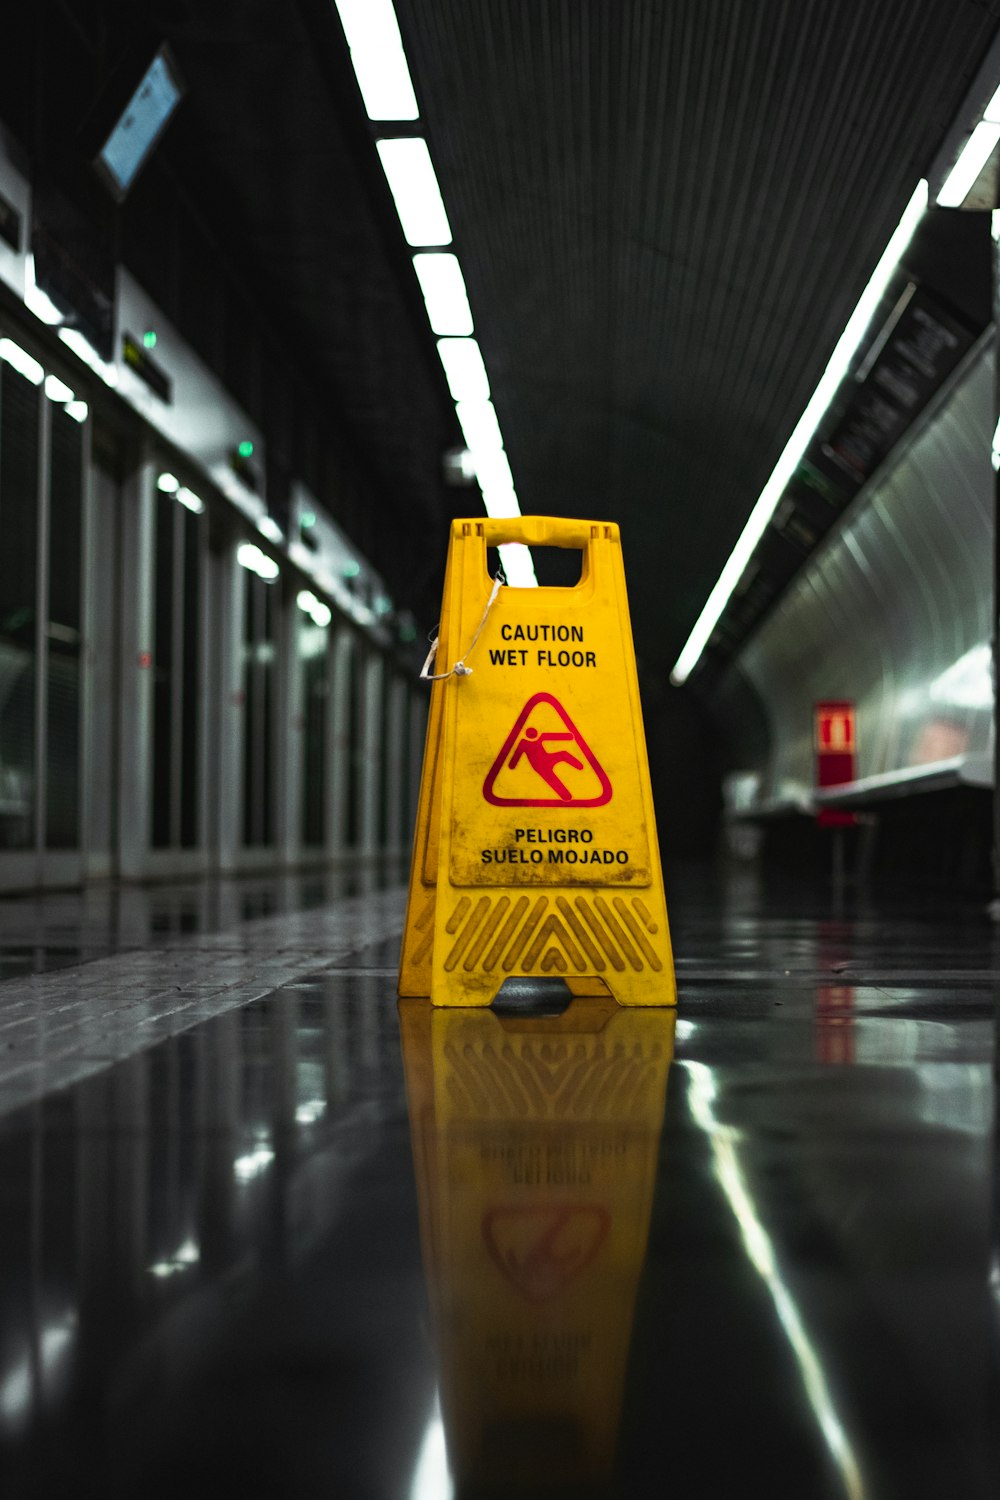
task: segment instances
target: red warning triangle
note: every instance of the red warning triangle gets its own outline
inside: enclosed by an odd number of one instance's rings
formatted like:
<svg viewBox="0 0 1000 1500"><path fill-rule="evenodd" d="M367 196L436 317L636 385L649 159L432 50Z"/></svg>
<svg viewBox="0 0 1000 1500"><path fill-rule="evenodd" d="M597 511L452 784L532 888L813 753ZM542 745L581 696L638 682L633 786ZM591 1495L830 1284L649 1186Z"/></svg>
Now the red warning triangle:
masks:
<svg viewBox="0 0 1000 1500"><path fill-rule="evenodd" d="M484 781L483 794L486 801L496 806L541 807L596 807L608 803L613 795L610 779L561 704L551 693L539 692L527 701Z"/></svg>

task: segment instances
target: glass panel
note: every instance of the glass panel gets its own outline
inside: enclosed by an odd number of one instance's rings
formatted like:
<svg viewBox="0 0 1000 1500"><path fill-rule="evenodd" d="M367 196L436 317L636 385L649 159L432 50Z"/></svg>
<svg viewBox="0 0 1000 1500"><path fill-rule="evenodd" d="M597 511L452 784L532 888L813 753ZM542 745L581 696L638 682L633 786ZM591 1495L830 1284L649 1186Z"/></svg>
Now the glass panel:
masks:
<svg viewBox="0 0 1000 1500"><path fill-rule="evenodd" d="M244 709L243 812L244 845L249 846L269 845L273 840L273 727L272 716L275 606L273 588L256 575L247 574L243 653L245 705Z"/></svg>
<svg viewBox="0 0 1000 1500"><path fill-rule="evenodd" d="M35 739L38 505L39 391L6 364L0 367L0 524L4 544L0 548L0 848L15 849L33 847L35 834Z"/></svg>
<svg viewBox="0 0 1000 1500"><path fill-rule="evenodd" d="M104 461L96 460L93 469L93 572L86 586L91 609L93 657L91 667L91 764L88 770L88 823L86 841L88 852L110 856L114 847L116 768L115 760L117 688L117 626L119 603L119 488L116 455L108 454Z"/></svg>
<svg viewBox="0 0 1000 1500"><path fill-rule="evenodd" d="M254 670L255 614L256 591L254 587L256 579L248 573L245 578L244 615L242 651L243 671L243 717L243 843L249 846L255 842L254 787L256 766L255 741L253 731L255 717L257 678Z"/></svg>
<svg viewBox="0 0 1000 1500"><path fill-rule="evenodd" d="M390 730L394 727L391 715L391 698L394 678L384 663L380 686L380 711L378 813L377 846L383 850L388 841L389 823L389 812L391 800L390 782L393 772L393 759L396 747L390 747L388 740Z"/></svg>
<svg viewBox="0 0 1000 1500"><path fill-rule="evenodd" d="M180 825L181 847L190 848L198 845L199 788L198 783L198 761L201 691L200 663L201 655L201 521L195 513L183 510L184 546L183 655L182 706Z"/></svg>
<svg viewBox="0 0 1000 1500"><path fill-rule="evenodd" d="M319 847L323 846L326 802L327 718L328 683L327 670L327 646L330 632L303 621L298 632L299 651L303 676L303 747L302 842L305 847Z"/></svg>
<svg viewBox="0 0 1000 1500"><path fill-rule="evenodd" d="M201 685L201 529L199 517L178 504L172 496L158 491L156 499L155 667L153 729L153 801L152 836L154 848L198 846L199 793L198 770Z"/></svg>
<svg viewBox="0 0 1000 1500"><path fill-rule="evenodd" d="M79 848L80 836L81 613L82 468L83 427L54 403L51 409L50 483L49 600L47 686L46 846L51 849Z"/></svg>
<svg viewBox="0 0 1000 1500"><path fill-rule="evenodd" d="M174 642L173 619L176 578L175 545L177 503L170 495L156 491L155 547L154 662L153 711L152 843L154 848L165 848L171 844L173 720Z"/></svg>
<svg viewBox="0 0 1000 1500"><path fill-rule="evenodd" d="M346 821L345 842L347 847L354 848L359 845L361 829L361 802L363 783L364 748L363 744L364 722L363 702L364 690L364 678L362 652L356 639L349 657L349 692L350 712L349 739L345 748L348 755L348 770L346 794Z"/></svg>
<svg viewBox="0 0 1000 1500"><path fill-rule="evenodd" d="M262 818L261 841L266 845L274 842L273 752L273 718L275 639L275 592L273 587L261 581L263 593L263 637L258 650L258 666L263 682L262 698L263 702L262 721L259 728L261 747L261 782Z"/></svg>

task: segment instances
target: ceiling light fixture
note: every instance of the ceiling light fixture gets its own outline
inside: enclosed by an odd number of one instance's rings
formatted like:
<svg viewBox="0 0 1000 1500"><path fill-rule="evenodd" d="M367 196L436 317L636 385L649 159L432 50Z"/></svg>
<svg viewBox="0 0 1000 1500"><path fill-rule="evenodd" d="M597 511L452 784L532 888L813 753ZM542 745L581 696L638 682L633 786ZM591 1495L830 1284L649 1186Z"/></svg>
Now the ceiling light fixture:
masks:
<svg viewBox="0 0 1000 1500"><path fill-rule="evenodd" d="M498 550L507 582L510 586L525 588L538 586L530 550L526 545L518 543L501 544Z"/></svg>
<svg viewBox="0 0 1000 1500"><path fill-rule="evenodd" d="M44 380L44 392L47 398L58 404L63 405L68 402L73 401L75 397L74 391L58 377L50 374Z"/></svg>
<svg viewBox="0 0 1000 1500"><path fill-rule="evenodd" d="M998 87L985 107L981 118L972 131L950 172L938 192L936 202L941 207L961 207L1000 140L1000 89Z"/></svg>
<svg viewBox="0 0 1000 1500"><path fill-rule="evenodd" d="M944 207L960 207L977 181L982 171L1000 140L1000 122L983 119L976 125L963 150L937 195L937 205Z"/></svg>
<svg viewBox="0 0 1000 1500"><path fill-rule="evenodd" d="M33 253L29 253L25 259L25 278L24 301L25 307L44 323L50 326L60 325L64 319L63 312L46 292L38 286L35 277L35 261Z"/></svg>
<svg viewBox="0 0 1000 1500"><path fill-rule="evenodd" d="M439 336L439 354L482 492L486 514L500 518L517 517L520 510L490 393L489 380L478 344L471 337L475 326L459 258L442 250L452 242L450 223L426 141L419 137L377 139L376 145L406 242L413 248L439 252L412 257L432 331ZM336 0L365 104L371 119L416 119L418 115L398 26L390 0ZM518 544L500 550L511 554L506 576L520 587L536 586L530 550ZM367 81L363 66L372 64L371 82ZM389 77L396 78L396 94L389 89ZM405 71L405 86L399 82Z"/></svg>
<svg viewBox="0 0 1000 1500"><path fill-rule="evenodd" d="M493 403L488 400L457 400L456 411L467 446L472 453L478 476L480 472L480 455L503 450L503 440Z"/></svg>
<svg viewBox="0 0 1000 1500"><path fill-rule="evenodd" d="M119 382L117 366L104 361L85 336L77 328L59 328L59 338L90 368L111 388L117 387Z"/></svg>
<svg viewBox="0 0 1000 1500"><path fill-rule="evenodd" d="M297 594L296 601L299 608L312 619L315 625L322 629L328 628L332 620L332 612L329 606L308 590L302 590Z"/></svg>
<svg viewBox="0 0 1000 1500"><path fill-rule="evenodd" d="M508 519L518 517L520 513L519 501L513 487L508 488L483 485L482 490L484 506L487 516L493 519Z"/></svg>
<svg viewBox="0 0 1000 1500"><path fill-rule="evenodd" d="M175 492L175 498L190 511L195 514L204 514L205 506L204 501L194 492L186 486L178 486Z"/></svg>
<svg viewBox="0 0 1000 1500"><path fill-rule="evenodd" d="M0 359L7 363L33 385L41 385L44 377L43 365L33 357L19 345L9 338L0 338Z"/></svg>
<svg viewBox="0 0 1000 1500"><path fill-rule="evenodd" d="M253 543L242 543L237 550L237 560L240 565L248 570L253 572L267 582L271 582L278 578L280 571L278 564Z"/></svg>
<svg viewBox="0 0 1000 1500"><path fill-rule="evenodd" d="M928 182L922 178L910 199L874 271L832 353L816 389L791 434L672 671L671 680L676 686L684 683L699 660L740 578L849 367L897 268L928 206Z"/></svg>
<svg viewBox="0 0 1000 1500"><path fill-rule="evenodd" d="M437 335L466 336L473 333L473 321L466 288L459 261L454 254L446 252L422 252L413 256L414 268L419 281L432 331Z"/></svg>
<svg viewBox="0 0 1000 1500"><path fill-rule="evenodd" d="M490 394L489 380L478 343L473 338L442 338L437 341L437 347L452 397L457 402L488 402Z"/></svg>
<svg viewBox="0 0 1000 1500"><path fill-rule="evenodd" d="M269 514L257 519L257 530L269 540L277 544L283 542L283 533L277 522Z"/></svg>
<svg viewBox="0 0 1000 1500"><path fill-rule="evenodd" d="M512 474L507 455L503 449L473 449L473 458L477 480L482 490L497 494L501 492L514 489Z"/></svg>
<svg viewBox="0 0 1000 1500"><path fill-rule="evenodd" d="M390 189L405 239L412 248L443 246L451 243L451 230L432 161L425 141L419 137L377 140L376 146Z"/></svg>
<svg viewBox="0 0 1000 1500"><path fill-rule="evenodd" d="M368 118L374 121L405 121L417 119L419 113L392 0L335 0L351 55L352 62Z"/></svg>

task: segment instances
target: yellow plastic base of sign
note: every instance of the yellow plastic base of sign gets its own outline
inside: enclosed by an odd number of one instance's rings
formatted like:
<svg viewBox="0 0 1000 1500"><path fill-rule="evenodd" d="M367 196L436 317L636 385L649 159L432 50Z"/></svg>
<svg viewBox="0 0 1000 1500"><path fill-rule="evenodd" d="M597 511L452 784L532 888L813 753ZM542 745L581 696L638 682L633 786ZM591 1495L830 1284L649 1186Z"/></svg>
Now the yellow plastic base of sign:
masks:
<svg viewBox="0 0 1000 1500"><path fill-rule="evenodd" d="M490 1011L442 1011L411 1000L399 1006L425 1268L439 1349L442 1409L453 1478L460 1493L537 1494L602 1485L613 1467L637 1289L646 1251L675 1022L674 1011L624 1011L607 998L576 1001L563 1015L543 1018L502 1017Z"/></svg>
<svg viewBox="0 0 1000 1500"><path fill-rule="evenodd" d="M433 683L400 971L399 995L429 997L435 1005L489 1005L507 978L561 977L574 995L610 995L625 1005L673 1006L676 991L619 537L615 524L527 517L509 521L457 520L451 527L436 667L445 676ZM584 557L579 583L573 588L500 589L491 605L486 549L510 542L581 549ZM448 672L465 655L472 658L464 672Z"/></svg>

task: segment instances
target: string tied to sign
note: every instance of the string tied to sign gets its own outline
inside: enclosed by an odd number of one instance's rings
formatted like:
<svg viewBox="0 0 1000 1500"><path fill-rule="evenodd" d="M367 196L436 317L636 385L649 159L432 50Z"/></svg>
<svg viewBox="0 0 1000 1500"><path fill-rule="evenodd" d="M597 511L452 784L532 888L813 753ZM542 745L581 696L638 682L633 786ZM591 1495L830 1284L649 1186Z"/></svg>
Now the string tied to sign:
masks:
<svg viewBox="0 0 1000 1500"><path fill-rule="evenodd" d="M507 582L502 567L498 567L490 594L481 619L473 637L462 657L458 659L448 671L440 674L432 674L431 669L437 654L439 639L436 631L431 642L429 651L419 674L420 679L432 682L446 680L452 676L461 677L472 674L473 669L466 664L466 658L471 654L479 639L486 624L487 619L501 589Z"/></svg>

